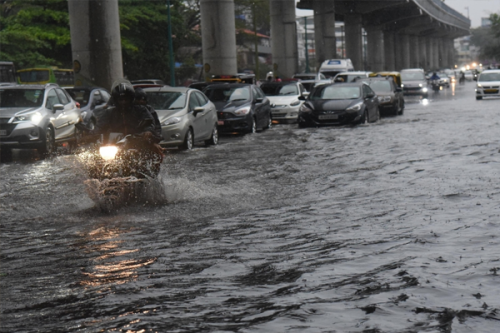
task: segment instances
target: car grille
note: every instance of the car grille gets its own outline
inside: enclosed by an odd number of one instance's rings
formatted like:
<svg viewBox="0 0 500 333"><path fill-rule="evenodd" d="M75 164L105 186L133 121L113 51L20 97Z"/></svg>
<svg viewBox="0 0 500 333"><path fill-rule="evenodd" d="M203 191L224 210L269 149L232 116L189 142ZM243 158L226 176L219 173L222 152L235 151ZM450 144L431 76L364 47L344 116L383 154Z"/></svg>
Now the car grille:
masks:
<svg viewBox="0 0 500 333"><path fill-rule="evenodd" d="M484 89L499 89L500 87L500 86L483 86Z"/></svg>
<svg viewBox="0 0 500 333"><path fill-rule="evenodd" d="M227 119L234 118L234 114L227 112L218 112L217 115L218 115L218 119Z"/></svg>

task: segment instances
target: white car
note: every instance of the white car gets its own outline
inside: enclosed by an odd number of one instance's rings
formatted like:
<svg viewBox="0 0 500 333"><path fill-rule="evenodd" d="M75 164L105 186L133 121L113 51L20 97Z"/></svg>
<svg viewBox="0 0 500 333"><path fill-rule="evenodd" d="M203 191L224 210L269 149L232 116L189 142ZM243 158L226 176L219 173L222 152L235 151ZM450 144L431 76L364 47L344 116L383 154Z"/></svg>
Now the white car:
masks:
<svg viewBox="0 0 500 333"><path fill-rule="evenodd" d="M369 77L369 75L373 72L365 71L354 71L349 72L343 72L339 73L334 77L333 81L337 83L339 82L343 82L348 83L358 79L364 79L366 82Z"/></svg>
<svg viewBox="0 0 500 333"><path fill-rule="evenodd" d="M476 100L480 100L484 97L494 97L492 96L500 97L500 70L486 70L479 74L477 81L476 86L475 92L476 90Z"/></svg>
<svg viewBox="0 0 500 333"><path fill-rule="evenodd" d="M304 101L298 99L301 96L307 97L308 93L303 86L301 82L295 81L288 81L286 82L273 82L263 83L260 87L269 100L271 105L271 109L272 119L276 121L291 122L297 122L299 110Z"/></svg>
<svg viewBox="0 0 500 333"><path fill-rule="evenodd" d="M472 72L473 71L467 70L464 72L465 78L468 81L472 81L474 76Z"/></svg>

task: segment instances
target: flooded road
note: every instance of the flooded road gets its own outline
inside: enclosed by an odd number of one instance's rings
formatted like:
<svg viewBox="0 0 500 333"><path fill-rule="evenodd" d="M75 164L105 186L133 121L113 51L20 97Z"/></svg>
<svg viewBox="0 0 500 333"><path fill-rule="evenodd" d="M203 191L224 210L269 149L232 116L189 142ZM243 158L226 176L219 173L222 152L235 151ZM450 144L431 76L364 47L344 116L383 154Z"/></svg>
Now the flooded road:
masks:
<svg viewBox="0 0 500 333"><path fill-rule="evenodd" d="M221 137L220 146L168 153L161 178L166 192L166 201L155 205L146 202L122 208L109 214L98 211L84 189L85 175L75 156L67 155L44 161L34 161L20 153L13 162L1 164L0 203L1 230L0 275L1 332L497 332L500 326L500 100L474 100L474 82L431 95L428 102L408 97L404 116L382 118L381 122L359 126L297 129L297 125L279 125L255 135Z"/></svg>

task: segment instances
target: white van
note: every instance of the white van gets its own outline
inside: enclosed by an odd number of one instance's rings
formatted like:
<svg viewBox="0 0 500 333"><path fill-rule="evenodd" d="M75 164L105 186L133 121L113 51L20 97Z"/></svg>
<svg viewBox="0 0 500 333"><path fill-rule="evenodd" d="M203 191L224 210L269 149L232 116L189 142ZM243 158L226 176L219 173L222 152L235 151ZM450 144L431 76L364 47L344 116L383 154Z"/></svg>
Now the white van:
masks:
<svg viewBox="0 0 500 333"><path fill-rule="evenodd" d="M335 77L335 75L341 72L349 72L354 71L354 68L351 60L349 59L328 59L330 60L325 60L321 65L319 72L322 73L327 77L331 78Z"/></svg>

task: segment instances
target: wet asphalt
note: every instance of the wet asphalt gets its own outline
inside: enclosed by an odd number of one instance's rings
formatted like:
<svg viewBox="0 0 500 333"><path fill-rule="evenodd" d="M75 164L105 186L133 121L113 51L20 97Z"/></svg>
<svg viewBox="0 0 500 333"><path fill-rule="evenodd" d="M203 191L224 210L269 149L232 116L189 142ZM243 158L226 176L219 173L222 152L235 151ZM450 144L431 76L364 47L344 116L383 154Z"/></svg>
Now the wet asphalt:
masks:
<svg viewBox="0 0 500 333"><path fill-rule="evenodd" d="M14 160L0 165L0 332L496 332L500 330L500 99L474 100L474 82L430 94L428 101L408 96L404 115L365 125L299 129L293 124L279 124L257 134L221 137L218 147L197 146L192 152L169 150L156 191L129 205L118 205L110 212L102 212L89 197L85 173L78 156L65 154L42 161L31 151L14 151Z"/></svg>

